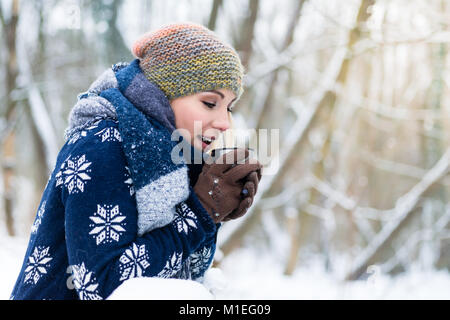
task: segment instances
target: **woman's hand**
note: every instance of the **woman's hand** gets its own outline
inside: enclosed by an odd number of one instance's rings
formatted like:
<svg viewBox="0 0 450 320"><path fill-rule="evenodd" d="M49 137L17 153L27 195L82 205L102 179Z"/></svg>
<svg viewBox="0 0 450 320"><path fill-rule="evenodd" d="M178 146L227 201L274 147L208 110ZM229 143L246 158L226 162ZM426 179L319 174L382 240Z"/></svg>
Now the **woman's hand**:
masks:
<svg viewBox="0 0 450 320"><path fill-rule="evenodd" d="M205 163L194 188L194 190L203 206L208 212L215 223L237 218L243 215L251 204L255 195L261 174L262 165L258 162L252 164L247 161L240 163L250 155L248 149L236 149L232 152L228 152L211 164Z"/></svg>
<svg viewBox="0 0 450 320"><path fill-rule="evenodd" d="M232 219L236 219L244 215L250 207L252 205L255 194L256 194L258 185L261 178L261 167L259 170L253 171L248 175L245 179L244 187L241 193L241 197L242 199L240 204L238 208L224 218L223 221L228 221Z"/></svg>

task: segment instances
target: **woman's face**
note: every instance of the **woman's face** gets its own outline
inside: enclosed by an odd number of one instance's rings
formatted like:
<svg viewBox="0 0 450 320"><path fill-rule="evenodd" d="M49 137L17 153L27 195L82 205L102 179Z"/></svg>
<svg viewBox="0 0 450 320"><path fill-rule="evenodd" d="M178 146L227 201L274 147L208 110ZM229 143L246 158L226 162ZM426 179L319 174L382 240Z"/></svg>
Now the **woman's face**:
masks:
<svg viewBox="0 0 450 320"><path fill-rule="evenodd" d="M228 114L232 108L232 104L236 98L235 94L230 89L219 89L201 92L191 95L177 98L170 101L175 117L176 129L186 129L181 131L183 137L190 141L191 145L198 149L203 150L207 148L209 144L207 139L212 140L217 139L221 133L229 128L230 124Z"/></svg>

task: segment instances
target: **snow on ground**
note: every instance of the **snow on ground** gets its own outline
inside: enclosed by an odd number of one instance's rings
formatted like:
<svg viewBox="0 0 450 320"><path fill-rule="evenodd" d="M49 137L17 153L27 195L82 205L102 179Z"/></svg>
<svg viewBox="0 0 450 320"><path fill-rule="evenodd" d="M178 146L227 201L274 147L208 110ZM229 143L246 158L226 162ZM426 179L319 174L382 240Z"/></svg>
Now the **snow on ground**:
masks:
<svg viewBox="0 0 450 320"><path fill-rule="evenodd" d="M243 249L232 254L222 263L222 275L225 279L220 280L226 285L214 296L218 299L282 299L286 300L293 299L299 300L304 299L331 299L335 300L346 299L450 299L450 273L446 271L420 272L413 272L394 277L381 274L371 276L368 280L362 280L350 282L341 281L317 267L300 268L290 277L283 275L283 265L268 256L262 256L250 250Z"/></svg>
<svg viewBox="0 0 450 320"><path fill-rule="evenodd" d="M300 268L290 277L282 275L282 265L269 256L264 256L249 249L241 249L224 260L220 268L211 268L206 274L203 286L196 282L172 279L133 279L126 282L113 293L110 299L267 299L443 299L450 299L450 273L445 271L422 272L416 271L394 277L383 275L372 277L367 281L341 282L318 268ZM0 237L0 299L8 299L21 266L28 239Z"/></svg>
<svg viewBox="0 0 450 320"><path fill-rule="evenodd" d="M17 238L13 238L2 236L0 236L0 299L2 300L9 299L11 293L16 280L18 276L20 271L25 253L28 239Z"/></svg>
<svg viewBox="0 0 450 320"><path fill-rule="evenodd" d="M148 278L142 277L144 278L135 278L127 280L112 293L108 298L110 300L211 300L215 298L205 286L195 281L176 279Z"/></svg>

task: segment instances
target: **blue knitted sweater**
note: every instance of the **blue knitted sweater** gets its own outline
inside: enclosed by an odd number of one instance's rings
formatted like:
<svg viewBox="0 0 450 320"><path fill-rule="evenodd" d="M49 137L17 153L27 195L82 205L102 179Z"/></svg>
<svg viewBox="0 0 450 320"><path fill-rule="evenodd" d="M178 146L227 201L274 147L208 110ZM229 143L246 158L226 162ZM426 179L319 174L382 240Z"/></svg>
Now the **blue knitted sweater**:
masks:
<svg viewBox="0 0 450 320"><path fill-rule="evenodd" d="M200 203L192 187L201 166L180 164L176 165L170 163L170 150L174 145L169 136L174 124L167 100L156 86L144 79L138 59L127 65L123 65L106 71L79 100L71 115L71 122L66 136L67 140L58 155L55 168L50 177L39 205L22 267L11 296L12 299L105 299L125 280L135 277L151 277L178 278L199 280L211 264L215 250L216 237L218 228ZM182 186L185 178L188 182L187 187ZM139 189L143 199L137 199ZM151 99L141 99L144 94Z"/></svg>

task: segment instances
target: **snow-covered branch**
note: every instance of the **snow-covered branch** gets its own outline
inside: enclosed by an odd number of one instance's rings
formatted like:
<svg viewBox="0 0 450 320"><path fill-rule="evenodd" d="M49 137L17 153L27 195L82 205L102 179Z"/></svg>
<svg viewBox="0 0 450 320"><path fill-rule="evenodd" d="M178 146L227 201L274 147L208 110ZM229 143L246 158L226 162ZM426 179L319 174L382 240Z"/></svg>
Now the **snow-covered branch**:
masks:
<svg viewBox="0 0 450 320"><path fill-rule="evenodd" d="M40 136L44 144L46 152L46 161L48 172L49 174L54 166L58 152L58 145L52 123L46 107L41 95L36 85L30 82L28 91L29 95L29 101L32 113L33 119L35 122Z"/></svg>
<svg viewBox="0 0 450 320"><path fill-rule="evenodd" d="M315 189L322 194L326 196L335 203L339 204L343 208L350 211L355 210L356 206L356 202L348 196L332 187L328 184L322 181L312 174L311 173L311 178L312 184Z"/></svg>
<svg viewBox="0 0 450 320"><path fill-rule="evenodd" d="M280 193L274 196L261 199L259 203L260 206L267 210L273 209L284 205L292 199L292 198L305 190L309 189L311 184L309 179L306 179L293 184L290 187L285 189Z"/></svg>
<svg viewBox="0 0 450 320"><path fill-rule="evenodd" d="M31 67L27 53L24 48L24 44L19 41L18 47L22 50L17 51L22 58L19 66L22 83L22 86L27 89L28 100L31 110L32 121L33 121L44 146L46 159L47 173L49 174L53 168L55 163L59 148L56 137L56 135L49 112L38 88L34 82Z"/></svg>
<svg viewBox="0 0 450 320"><path fill-rule="evenodd" d="M313 175L310 175L311 183L312 187L317 191L324 196L333 203L333 205L337 204L342 208L348 211L353 213L354 217L358 219L369 219L377 221L388 221L393 219L392 216L395 211L395 208L393 209L382 210L370 207L364 207L358 206L356 201L345 194L344 192L336 190L333 186L319 179Z"/></svg>
<svg viewBox="0 0 450 320"><path fill-rule="evenodd" d="M430 169L420 182L415 185L411 190L397 200L395 207L396 214L395 218L386 223L382 229L361 253L355 258L354 263L345 279L356 279L364 273L370 263L372 263L376 256L380 251L400 228L413 209L417 204L421 197L432 185L438 181L448 172L450 165L450 147L435 165L434 167Z"/></svg>
<svg viewBox="0 0 450 320"><path fill-rule="evenodd" d="M387 261L380 266L383 272L387 273L391 271L399 264L406 264L407 257L411 255L411 251L414 250L421 241L427 241L431 238L435 238L437 242L438 241L448 236L448 232L446 228L450 221L450 207L448 204L444 213L435 223L431 229L425 230L421 229L408 236L408 240L400 249L396 250L395 255Z"/></svg>

